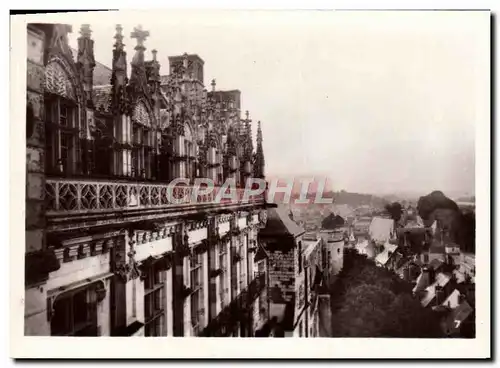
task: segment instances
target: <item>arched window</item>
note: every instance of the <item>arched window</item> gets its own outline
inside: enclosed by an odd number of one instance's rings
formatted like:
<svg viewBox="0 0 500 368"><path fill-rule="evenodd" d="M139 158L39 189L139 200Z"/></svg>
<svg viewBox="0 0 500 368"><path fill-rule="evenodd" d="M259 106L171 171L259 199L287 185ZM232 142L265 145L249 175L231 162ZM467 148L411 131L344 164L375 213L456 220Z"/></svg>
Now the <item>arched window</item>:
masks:
<svg viewBox="0 0 500 368"><path fill-rule="evenodd" d="M69 174L82 171L81 162L80 143L78 140L79 131L78 114L78 106L76 102L74 88L66 72L58 62L52 62L45 68L45 105L46 127L46 167L47 171L59 174Z"/></svg>
<svg viewBox="0 0 500 368"><path fill-rule="evenodd" d="M92 171L99 175L107 176L112 174L112 165L113 160L112 155L112 148L113 136L112 121L108 121L104 119L96 119L96 130L94 136L94 146L92 149L91 156L93 165Z"/></svg>
<svg viewBox="0 0 500 368"><path fill-rule="evenodd" d="M144 103L140 102L135 105L132 117L132 142L133 146L132 153L132 176L146 178L150 178L152 171L152 147L154 146L153 133L151 126L151 121L149 113Z"/></svg>

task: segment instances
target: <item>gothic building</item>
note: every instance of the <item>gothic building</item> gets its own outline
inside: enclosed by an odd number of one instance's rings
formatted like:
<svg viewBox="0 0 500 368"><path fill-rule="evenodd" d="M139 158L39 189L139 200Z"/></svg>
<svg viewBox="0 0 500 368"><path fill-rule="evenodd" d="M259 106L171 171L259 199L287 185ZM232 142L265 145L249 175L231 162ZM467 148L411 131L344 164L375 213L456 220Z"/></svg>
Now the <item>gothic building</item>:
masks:
<svg viewBox="0 0 500 368"><path fill-rule="evenodd" d="M254 150L251 120L248 113L241 117L239 91L218 91L213 80L209 92L204 87L204 62L199 56L186 54L169 58L169 74L162 76L156 49L147 61L145 42L150 33L138 26L130 36L136 40L129 72L121 25L117 26L110 69L94 60L94 44L88 24L81 27L77 51L70 48L67 37L72 27L62 24L29 24L27 31L27 155L26 176L25 335L90 336L253 336L255 329L266 322L269 308L265 299L267 259L256 238L265 218L266 203L263 195L244 198L243 189L250 177L264 178L264 161L260 123ZM212 194L193 195L195 178L211 178L218 187L230 177L236 181L238 202L215 202ZM172 190L174 198L190 198L181 203L169 199L167 184L179 178L185 179Z"/></svg>

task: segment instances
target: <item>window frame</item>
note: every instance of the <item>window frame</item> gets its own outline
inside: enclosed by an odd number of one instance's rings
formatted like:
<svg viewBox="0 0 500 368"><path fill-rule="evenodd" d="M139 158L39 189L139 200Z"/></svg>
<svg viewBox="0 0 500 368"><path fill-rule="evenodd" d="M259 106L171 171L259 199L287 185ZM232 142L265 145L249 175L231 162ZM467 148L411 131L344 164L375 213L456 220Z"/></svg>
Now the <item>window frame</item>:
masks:
<svg viewBox="0 0 500 368"><path fill-rule="evenodd" d="M166 281L166 275L165 271L160 270L153 264L144 271L145 275L144 284L144 325L145 336L167 336L167 329L165 325L167 309L165 303L165 299L166 293L165 289Z"/></svg>
<svg viewBox="0 0 500 368"><path fill-rule="evenodd" d="M82 172L82 158L80 146L79 125L79 108L77 103L65 97L50 93L46 93L44 102L46 127L45 137L46 143L46 168L48 172L53 172L58 174L67 175ZM68 139L67 150L67 156L64 160L62 156L63 138L65 135ZM63 125L61 119L64 119L65 123ZM61 114L64 109L65 114Z"/></svg>

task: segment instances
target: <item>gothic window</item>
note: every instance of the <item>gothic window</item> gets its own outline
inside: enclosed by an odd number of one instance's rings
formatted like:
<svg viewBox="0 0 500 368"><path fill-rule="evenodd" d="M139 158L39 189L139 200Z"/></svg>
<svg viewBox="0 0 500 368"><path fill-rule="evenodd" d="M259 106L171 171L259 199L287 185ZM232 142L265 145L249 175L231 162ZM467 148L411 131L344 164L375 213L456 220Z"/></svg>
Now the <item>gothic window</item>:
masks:
<svg viewBox="0 0 500 368"><path fill-rule="evenodd" d="M98 175L108 175L112 174L112 169L111 164L113 160L112 157L112 146L113 136L112 121L108 121L103 119L96 119L96 129L94 135L93 145L91 145L89 154L91 159L91 172L95 173Z"/></svg>
<svg viewBox="0 0 500 368"><path fill-rule="evenodd" d="M46 116L46 166L48 171L60 174L68 174L81 172L81 159L78 124L77 123L77 117L78 109L76 104L72 101L60 96L49 94L46 98L45 102Z"/></svg>
<svg viewBox="0 0 500 368"><path fill-rule="evenodd" d="M193 330L193 334L196 335L201 331L202 325L202 319L205 313L204 307L203 294L203 265L202 254L193 254L190 258L190 273L191 287L193 291L191 295L191 321Z"/></svg>
<svg viewBox="0 0 500 368"><path fill-rule="evenodd" d="M135 105L132 117L132 141L133 145L132 154L132 176L147 178L151 178L152 168L152 160L150 147L152 144L152 140L150 136L151 132L151 123L150 116L143 102L141 102Z"/></svg>
<svg viewBox="0 0 500 368"><path fill-rule="evenodd" d="M161 271L154 265L153 265L145 270L146 276L144 283L144 307L145 329L145 336L166 336L165 321L166 316L165 299L165 271Z"/></svg>
<svg viewBox="0 0 500 368"><path fill-rule="evenodd" d="M56 299L53 306L53 314L51 320L51 336L98 336L97 315L97 298L95 288L88 288L81 289L63 294Z"/></svg>

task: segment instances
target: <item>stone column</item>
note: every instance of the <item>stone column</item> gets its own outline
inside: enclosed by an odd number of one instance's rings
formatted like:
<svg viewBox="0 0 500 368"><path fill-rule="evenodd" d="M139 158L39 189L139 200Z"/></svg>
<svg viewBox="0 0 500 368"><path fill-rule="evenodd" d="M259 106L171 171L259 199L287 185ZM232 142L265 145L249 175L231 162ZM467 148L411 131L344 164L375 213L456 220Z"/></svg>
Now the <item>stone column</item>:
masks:
<svg viewBox="0 0 500 368"><path fill-rule="evenodd" d="M27 94L26 125L26 181L25 262L25 298L24 302L25 324L24 330L26 335L50 335L50 326L47 316L47 300L45 283L50 272L57 270L60 266L53 252L46 249L45 238L45 212L44 208L45 190L45 134L44 111L44 91L45 67L44 63L45 35L41 30L34 26L28 24L27 49Z"/></svg>

